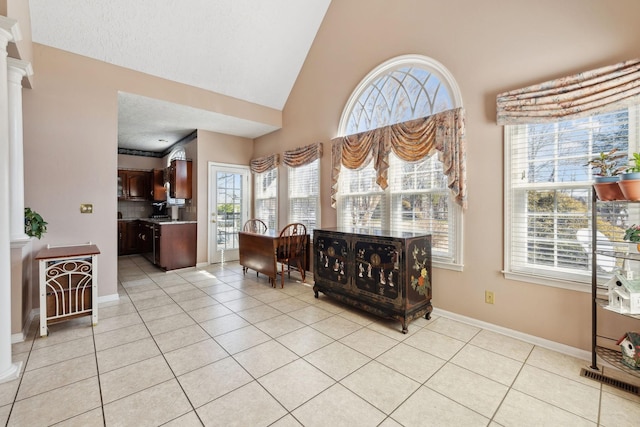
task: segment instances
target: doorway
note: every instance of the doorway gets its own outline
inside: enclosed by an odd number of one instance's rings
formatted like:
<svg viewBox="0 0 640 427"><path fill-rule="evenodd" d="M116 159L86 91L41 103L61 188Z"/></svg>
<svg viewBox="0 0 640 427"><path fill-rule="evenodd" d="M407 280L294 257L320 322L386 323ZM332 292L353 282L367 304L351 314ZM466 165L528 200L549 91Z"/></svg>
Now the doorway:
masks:
<svg viewBox="0 0 640 427"><path fill-rule="evenodd" d="M209 162L209 263L218 263L239 260L238 239L238 234L242 229L243 225L249 218L251 191L249 183L250 169L246 166L216 163Z"/></svg>

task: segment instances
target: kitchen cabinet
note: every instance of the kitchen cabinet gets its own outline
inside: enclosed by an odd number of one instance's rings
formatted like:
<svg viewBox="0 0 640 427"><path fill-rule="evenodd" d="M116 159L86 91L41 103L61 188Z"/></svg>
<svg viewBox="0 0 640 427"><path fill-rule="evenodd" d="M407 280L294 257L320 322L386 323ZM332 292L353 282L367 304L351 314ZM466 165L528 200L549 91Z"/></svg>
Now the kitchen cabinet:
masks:
<svg viewBox="0 0 640 427"><path fill-rule="evenodd" d="M192 267L196 266L197 234L197 223L194 221L164 221L152 219L144 219L139 221L140 225L140 242L139 251L145 258L157 266L166 270L173 270L181 268Z"/></svg>
<svg viewBox="0 0 640 427"><path fill-rule="evenodd" d="M314 291L317 299L319 291L342 302L343 302L377 315L398 320L402 323L402 333L408 333L408 322L422 316L428 319L432 310L431 300L432 292L431 235L407 233L397 233L381 230L365 229L332 228L327 229L314 230Z"/></svg>
<svg viewBox="0 0 640 427"><path fill-rule="evenodd" d="M160 223L157 229L155 238L156 248L155 260L158 266L166 270L172 270L181 268L192 267L196 265L196 237L197 225L195 222L183 223L169 223Z"/></svg>
<svg viewBox="0 0 640 427"><path fill-rule="evenodd" d="M139 221L135 220L118 220L118 255L128 255L138 253L140 252L139 234L140 226Z"/></svg>
<svg viewBox="0 0 640 427"><path fill-rule="evenodd" d="M165 176L164 170L160 169L155 169L152 171L153 177L153 201L161 202L162 201L166 201L167 197L165 184L165 180L164 176Z"/></svg>
<svg viewBox="0 0 640 427"><path fill-rule="evenodd" d="M192 199L192 160L172 160L169 169L170 197L178 199Z"/></svg>
<svg viewBox="0 0 640 427"><path fill-rule="evenodd" d="M117 187L119 200L132 200L143 201L151 199L151 183L152 175L150 171L134 170L126 170L122 169L118 171L118 182Z"/></svg>

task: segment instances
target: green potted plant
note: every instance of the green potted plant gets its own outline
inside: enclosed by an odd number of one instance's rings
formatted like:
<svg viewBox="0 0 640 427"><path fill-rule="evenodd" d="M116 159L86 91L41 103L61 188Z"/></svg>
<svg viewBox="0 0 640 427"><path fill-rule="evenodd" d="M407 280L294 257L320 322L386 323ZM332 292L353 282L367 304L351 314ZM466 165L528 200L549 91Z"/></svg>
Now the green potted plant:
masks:
<svg viewBox="0 0 640 427"><path fill-rule="evenodd" d="M595 176L594 188L599 200L605 201L622 200L625 198L618 184L620 180L620 173L624 171L627 167L618 165L620 159L626 157L622 154L617 154L618 149L614 148L607 153L601 152L599 156L589 161L587 165L591 166Z"/></svg>
<svg viewBox="0 0 640 427"><path fill-rule="evenodd" d="M640 253L640 225L633 224L633 225L626 229L624 235L623 240L626 241L637 244L637 248Z"/></svg>
<svg viewBox="0 0 640 427"><path fill-rule="evenodd" d="M45 232L46 234L48 223L43 219L41 215L34 211L30 208L26 207L24 211L25 217L25 234L31 237L37 237L39 240Z"/></svg>
<svg viewBox="0 0 640 427"><path fill-rule="evenodd" d="M621 174L619 184L622 192L626 200L635 201L640 201L640 153L632 153L633 157L629 159L630 165L626 168L625 172Z"/></svg>

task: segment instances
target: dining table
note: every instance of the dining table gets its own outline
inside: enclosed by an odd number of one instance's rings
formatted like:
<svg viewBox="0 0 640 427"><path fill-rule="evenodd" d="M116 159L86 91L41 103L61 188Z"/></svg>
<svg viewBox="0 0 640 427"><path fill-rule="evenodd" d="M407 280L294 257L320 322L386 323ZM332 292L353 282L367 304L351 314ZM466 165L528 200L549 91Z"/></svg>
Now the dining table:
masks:
<svg viewBox="0 0 640 427"><path fill-rule="evenodd" d="M239 232L239 262L243 267L244 272L250 269L267 276L271 284L274 286L278 272L278 267L276 258L277 249L279 245L280 233L274 229L269 229L264 233L256 233L243 231ZM303 255L303 269L308 271L308 254L309 252L307 248L305 257ZM307 246L308 246L309 238L307 234Z"/></svg>

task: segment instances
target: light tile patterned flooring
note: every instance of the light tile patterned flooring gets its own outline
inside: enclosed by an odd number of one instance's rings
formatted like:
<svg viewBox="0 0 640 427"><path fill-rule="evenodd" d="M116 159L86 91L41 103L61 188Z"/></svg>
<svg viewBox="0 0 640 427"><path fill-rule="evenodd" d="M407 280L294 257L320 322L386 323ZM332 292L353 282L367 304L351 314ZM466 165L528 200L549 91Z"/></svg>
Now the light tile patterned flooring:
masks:
<svg viewBox="0 0 640 427"><path fill-rule="evenodd" d="M13 346L13 360L25 362L21 379L0 385L0 423L12 426L159 426L398 426L637 426L640 418L640 399L579 376L580 369L586 362L486 330L441 317L411 322L408 335L401 334L399 323L379 319L332 301L323 294L316 300L310 287L293 279L286 282L284 289L270 287L265 278L250 270L245 277L237 262L165 274L135 255L119 259L120 301L100 305L98 326L92 328L88 317L51 326L48 338L37 337L34 323L28 340Z"/></svg>

